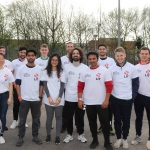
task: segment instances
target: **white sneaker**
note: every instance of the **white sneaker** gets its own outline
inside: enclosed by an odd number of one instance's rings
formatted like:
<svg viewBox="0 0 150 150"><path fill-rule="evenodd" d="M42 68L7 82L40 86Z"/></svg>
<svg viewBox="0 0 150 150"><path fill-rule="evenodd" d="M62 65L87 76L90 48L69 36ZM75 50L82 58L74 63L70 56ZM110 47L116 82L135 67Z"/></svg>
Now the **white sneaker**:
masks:
<svg viewBox="0 0 150 150"><path fill-rule="evenodd" d="M142 140L140 136L136 135L136 138L135 136L134 140L131 141L131 144L136 145L141 142L142 142Z"/></svg>
<svg viewBox="0 0 150 150"><path fill-rule="evenodd" d="M120 147L122 144L122 139L118 139L114 144L114 148L120 148Z"/></svg>
<svg viewBox="0 0 150 150"><path fill-rule="evenodd" d="M72 137L69 133L64 140L63 142L65 143L69 143L72 139L73 141L73 135Z"/></svg>
<svg viewBox="0 0 150 150"><path fill-rule="evenodd" d="M16 127L18 127L19 123L20 122L16 121Z"/></svg>
<svg viewBox="0 0 150 150"><path fill-rule="evenodd" d="M125 149L129 148L129 144L128 144L127 140L123 140L123 148Z"/></svg>
<svg viewBox="0 0 150 150"><path fill-rule="evenodd" d="M84 136L84 134L80 134L82 135L78 135L78 140L82 141L80 142L86 143L87 141L87 140Z"/></svg>
<svg viewBox="0 0 150 150"><path fill-rule="evenodd" d="M11 123L10 129L15 129L16 127L16 122L18 121L14 120L13 119L12 125Z"/></svg>
<svg viewBox="0 0 150 150"><path fill-rule="evenodd" d="M4 140L3 136L0 136L0 144L4 144L5 142L5 138Z"/></svg>
<svg viewBox="0 0 150 150"><path fill-rule="evenodd" d="M28 124L26 122L25 127L28 128Z"/></svg>

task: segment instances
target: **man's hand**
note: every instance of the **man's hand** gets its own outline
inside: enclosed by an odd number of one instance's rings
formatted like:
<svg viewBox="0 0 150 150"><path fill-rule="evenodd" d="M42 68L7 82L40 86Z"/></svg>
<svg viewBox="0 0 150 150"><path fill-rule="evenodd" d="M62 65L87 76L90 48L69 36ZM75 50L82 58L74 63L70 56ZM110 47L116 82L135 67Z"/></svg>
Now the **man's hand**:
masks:
<svg viewBox="0 0 150 150"><path fill-rule="evenodd" d="M55 105L58 106L60 104L61 98L60 97L56 99Z"/></svg>
<svg viewBox="0 0 150 150"><path fill-rule="evenodd" d="M101 107L103 108L107 108L109 103L110 102L106 100L103 102Z"/></svg>
<svg viewBox="0 0 150 150"><path fill-rule="evenodd" d="M22 97L20 96L18 96L18 100L21 102L22 101Z"/></svg>
<svg viewBox="0 0 150 150"><path fill-rule="evenodd" d="M78 107L81 109L83 109L83 106L84 104L82 100L78 100Z"/></svg>
<svg viewBox="0 0 150 150"><path fill-rule="evenodd" d="M9 106L12 102L12 99L10 98L8 98L7 103Z"/></svg>
<svg viewBox="0 0 150 150"><path fill-rule="evenodd" d="M55 105L55 104L52 98L50 97L48 97L49 102L51 105Z"/></svg>

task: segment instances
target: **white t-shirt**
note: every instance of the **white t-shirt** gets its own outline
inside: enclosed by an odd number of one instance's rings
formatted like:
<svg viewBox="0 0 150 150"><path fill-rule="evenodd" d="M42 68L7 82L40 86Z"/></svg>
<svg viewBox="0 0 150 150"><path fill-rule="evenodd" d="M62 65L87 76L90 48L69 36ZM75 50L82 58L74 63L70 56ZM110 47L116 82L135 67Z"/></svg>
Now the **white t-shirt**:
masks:
<svg viewBox="0 0 150 150"><path fill-rule="evenodd" d="M65 94L65 100L71 102L78 102L78 96L77 92L78 94L77 90L78 80L79 76L82 71L87 69L89 67L87 66L82 63L80 63L80 65L76 67L76 65L75 67L72 63L68 63L70 64L65 65L64 70L66 79Z"/></svg>
<svg viewBox="0 0 150 150"><path fill-rule="evenodd" d="M7 68L4 68L0 70L0 93L3 93L9 91L9 83L11 83L15 81L15 80L11 71Z"/></svg>
<svg viewBox="0 0 150 150"><path fill-rule="evenodd" d="M101 105L104 101L106 97L106 89L105 82L110 81L112 81L112 78L110 73L109 70L101 66L99 66L99 67L95 69L91 69L89 68L81 72L79 79L80 82L84 82L85 84L83 94L83 98L84 104L89 105Z"/></svg>
<svg viewBox="0 0 150 150"><path fill-rule="evenodd" d="M62 68L63 70L65 65L70 63L70 61L68 57L67 56L66 54L65 56L62 56L61 58Z"/></svg>
<svg viewBox="0 0 150 150"><path fill-rule="evenodd" d="M57 72L52 72L52 76L49 77L47 74L47 71L45 70L44 69L43 74L41 80L42 81L47 81L47 85L50 95L50 97L53 99L54 103L59 96L60 84L61 80L63 82L65 82L65 78L64 73L61 73L60 78L57 77ZM51 105L48 100L46 93L44 93L43 100L46 105L54 106L55 108L55 105ZM63 106L64 104L64 93L61 99L61 101L59 105Z"/></svg>
<svg viewBox="0 0 150 150"><path fill-rule="evenodd" d="M13 71L12 64L10 61L5 59L5 63L4 63L3 67L10 69L10 71Z"/></svg>
<svg viewBox="0 0 150 150"><path fill-rule="evenodd" d="M47 59L43 59L40 57L35 60L35 64L41 67L42 70L44 70L47 66L49 60L49 56Z"/></svg>
<svg viewBox="0 0 150 150"><path fill-rule="evenodd" d="M135 67L135 66L128 62L126 62L126 64L122 67L118 66L115 64L109 68L109 69L111 73L113 82L113 86L112 95L117 98L120 99L130 100L132 97L132 79L136 78L138 77L138 73Z"/></svg>
<svg viewBox="0 0 150 150"><path fill-rule="evenodd" d="M27 64L27 60L26 59L23 61L22 62L19 58L12 61L12 67L14 71L14 76L16 80L17 71L19 67L25 64Z"/></svg>
<svg viewBox="0 0 150 150"><path fill-rule="evenodd" d="M113 58L108 57L105 59L101 59L99 58L98 64L102 66L107 68L107 69L114 64L115 64L115 62Z"/></svg>
<svg viewBox="0 0 150 150"><path fill-rule="evenodd" d="M146 96L150 97L150 64L142 65L143 64L138 64L135 66L138 72L139 76L139 86L138 93Z"/></svg>
<svg viewBox="0 0 150 150"><path fill-rule="evenodd" d="M40 67L36 65L35 67L31 68L30 68L25 65L21 65L23 66L20 66L17 72L17 74L16 79L20 79L21 81L21 87L20 85L21 91L21 96L23 100L30 101L39 101L39 90L40 80L42 75L42 71Z"/></svg>

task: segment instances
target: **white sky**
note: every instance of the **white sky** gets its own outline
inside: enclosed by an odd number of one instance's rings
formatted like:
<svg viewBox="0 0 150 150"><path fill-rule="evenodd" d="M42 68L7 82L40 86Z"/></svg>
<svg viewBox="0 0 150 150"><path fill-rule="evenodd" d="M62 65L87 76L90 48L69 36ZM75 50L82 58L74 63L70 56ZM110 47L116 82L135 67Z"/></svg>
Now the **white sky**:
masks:
<svg viewBox="0 0 150 150"><path fill-rule="evenodd" d="M92 13L97 13L97 11L101 4L101 11L103 12L107 12L111 10L113 10L113 9L118 7L118 0L62 0L64 3L66 9L69 9L70 4L71 6L72 4L75 8L79 9L80 7L84 12L92 14L90 13L94 12ZM121 8L125 8L125 9L137 7L138 8L141 10L143 7L148 6L150 7L150 0L120 0L121 6ZM9 4L13 1L16 1L14 0L0 0L0 3L3 4ZM68 7L66 7L67 5Z"/></svg>

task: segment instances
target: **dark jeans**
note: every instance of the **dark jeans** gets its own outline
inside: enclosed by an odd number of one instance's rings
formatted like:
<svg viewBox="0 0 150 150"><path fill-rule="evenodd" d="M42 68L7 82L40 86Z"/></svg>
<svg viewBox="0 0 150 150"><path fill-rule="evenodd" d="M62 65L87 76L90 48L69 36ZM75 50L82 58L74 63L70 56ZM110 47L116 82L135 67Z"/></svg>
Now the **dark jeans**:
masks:
<svg viewBox="0 0 150 150"><path fill-rule="evenodd" d="M23 138L25 134L25 128L26 130L25 126L27 115L29 111L29 109L31 109L32 119L32 136L34 137L38 136L38 129L39 123L40 107L40 101L29 101L23 100L20 102L19 115L19 123L18 130L19 128L18 135L19 137Z"/></svg>
<svg viewBox="0 0 150 150"><path fill-rule="evenodd" d="M0 118L2 125L1 133L4 133L4 131L6 124L6 115L8 107L7 101L9 97L9 92L4 92L6 93L1 93L0 96Z"/></svg>
<svg viewBox="0 0 150 150"><path fill-rule="evenodd" d="M100 121L103 132L105 143L105 144L110 143L109 134L110 136L109 129L109 125L110 127L109 123L108 112L108 108L103 109L102 107L101 109L101 105L86 105L86 110L89 123L90 129L90 130L92 134L93 139L96 139L97 137L97 114L99 117Z"/></svg>
<svg viewBox="0 0 150 150"><path fill-rule="evenodd" d="M76 125L79 135L82 134L83 134L84 130L84 117L85 111L79 108L78 107L78 102L71 102L65 101L65 107L64 105L66 113L67 124L67 128L68 134L72 135L73 131L73 118L74 114L76 115L76 119L78 120L76 123Z"/></svg>
<svg viewBox="0 0 150 150"><path fill-rule="evenodd" d="M138 94L134 101L134 107L136 115L135 126L136 130L136 134L140 136L141 134L142 126L142 122L143 118L144 108L146 109L147 116L149 128L149 138L150 136L150 97L145 96L140 94Z"/></svg>
<svg viewBox="0 0 150 150"><path fill-rule="evenodd" d="M117 139L121 139L121 134L123 134L123 139L127 139L127 137L129 133L130 125L130 121L132 106L133 101L132 99L128 100L125 100L119 99L111 95L110 99L113 112L114 116L114 125L117 137Z"/></svg>
<svg viewBox="0 0 150 150"><path fill-rule="evenodd" d="M19 102L17 92L15 88L13 88L13 102L14 100L13 107L13 118L14 120L18 120L19 109L20 105L20 100Z"/></svg>

